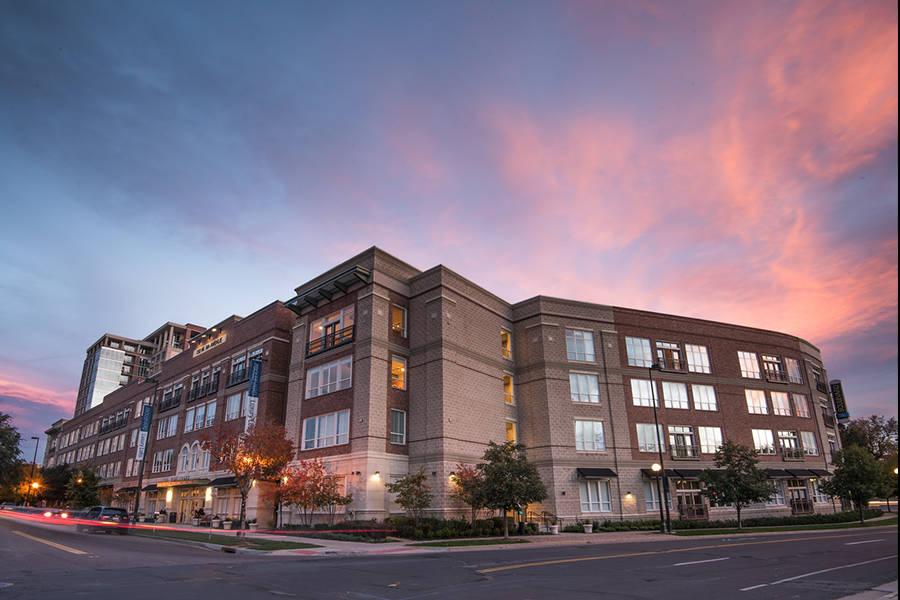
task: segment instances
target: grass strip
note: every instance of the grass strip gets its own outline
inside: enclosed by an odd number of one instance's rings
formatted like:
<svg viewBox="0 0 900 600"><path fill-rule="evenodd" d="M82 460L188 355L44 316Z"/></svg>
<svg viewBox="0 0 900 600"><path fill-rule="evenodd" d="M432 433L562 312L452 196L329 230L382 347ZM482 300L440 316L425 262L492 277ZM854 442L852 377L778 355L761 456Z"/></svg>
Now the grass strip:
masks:
<svg viewBox="0 0 900 600"><path fill-rule="evenodd" d="M238 547L250 549L267 551L287 549L300 549L319 548L319 545L307 543L246 537L240 539L234 536L213 535L201 533L159 529L155 530L143 529L135 533L142 535L154 537L208 543L230 547Z"/></svg>
<svg viewBox="0 0 900 600"><path fill-rule="evenodd" d="M519 539L511 540L481 540L462 540L444 541L407 544L407 546L422 547L439 547L437 548L450 547L483 546L492 545L526 544L531 542Z"/></svg>
<svg viewBox="0 0 900 600"><path fill-rule="evenodd" d="M869 521L864 524L858 522L831 524L822 524L791 526L767 527L759 527L739 529L734 528L730 529L704 529L677 531L674 532L675 535L686 537L709 535L731 534L740 533L749 534L761 532L779 532L824 530L845 529L886 526L896 526L899 518L895 518L875 521Z"/></svg>

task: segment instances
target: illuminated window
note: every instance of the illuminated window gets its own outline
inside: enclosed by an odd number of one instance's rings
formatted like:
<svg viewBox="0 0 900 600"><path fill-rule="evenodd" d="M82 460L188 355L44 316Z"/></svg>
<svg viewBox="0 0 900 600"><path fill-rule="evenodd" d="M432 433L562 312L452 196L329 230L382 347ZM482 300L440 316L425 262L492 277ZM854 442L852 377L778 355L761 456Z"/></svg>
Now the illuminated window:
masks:
<svg viewBox="0 0 900 600"><path fill-rule="evenodd" d="M773 392L771 394L773 409L773 414L781 416L790 416L792 415L790 403L788 394L784 392Z"/></svg>
<svg viewBox="0 0 900 600"><path fill-rule="evenodd" d="M506 424L506 441L516 443L517 439L516 438L516 426L515 422L507 421Z"/></svg>
<svg viewBox="0 0 900 600"><path fill-rule="evenodd" d="M397 305L393 305L392 310L392 319L391 326L393 334L403 337L407 337L407 310Z"/></svg>
<svg viewBox="0 0 900 600"><path fill-rule="evenodd" d="M774 438L772 431L768 430L752 429L751 431L754 442L754 447L758 454L776 454Z"/></svg>
<svg viewBox="0 0 900 600"><path fill-rule="evenodd" d="M801 394L793 394L794 411L798 417L809 418L810 416L809 404L806 396Z"/></svg>
<svg viewBox="0 0 900 600"><path fill-rule="evenodd" d="M679 343L656 341L658 359L660 364L667 370L672 370L681 371L685 370L685 367Z"/></svg>
<svg viewBox="0 0 900 600"><path fill-rule="evenodd" d="M407 363L405 358L394 356L392 357L391 372L391 387L402 390L406 390L406 369Z"/></svg>
<svg viewBox="0 0 900 600"><path fill-rule="evenodd" d="M510 332L501 329L501 344L502 356L505 358L511 358L511 336Z"/></svg>
<svg viewBox="0 0 900 600"><path fill-rule="evenodd" d="M797 359L785 357L784 362L787 369L789 381L796 384L803 384L803 378L800 363Z"/></svg>
<svg viewBox="0 0 900 600"><path fill-rule="evenodd" d="M313 354L353 340L353 328L355 311L353 305L311 323L309 341L307 348L307 354Z"/></svg>
<svg viewBox="0 0 900 600"><path fill-rule="evenodd" d="M504 399L506 403L510 404L514 404L514 386L513 377L508 374L504 374L503 379Z"/></svg>

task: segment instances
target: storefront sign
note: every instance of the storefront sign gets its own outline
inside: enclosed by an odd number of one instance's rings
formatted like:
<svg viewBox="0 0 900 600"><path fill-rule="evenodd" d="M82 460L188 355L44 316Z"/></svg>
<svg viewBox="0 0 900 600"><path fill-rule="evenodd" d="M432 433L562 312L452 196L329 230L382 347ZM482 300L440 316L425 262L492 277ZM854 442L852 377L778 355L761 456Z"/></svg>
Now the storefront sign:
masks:
<svg viewBox="0 0 900 600"><path fill-rule="evenodd" d="M193 356L196 357L214 348L219 345L223 344L226 340L226 333L222 332L216 339L211 340L205 344L197 347L194 351Z"/></svg>
<svg viewBox="0 0 900 600"><path fill-rule="evenodd" d="M840 423L847 423L850 419L849 412L848 412L845 398L841 380L830 380L829 384L837 418Z"/></svg>

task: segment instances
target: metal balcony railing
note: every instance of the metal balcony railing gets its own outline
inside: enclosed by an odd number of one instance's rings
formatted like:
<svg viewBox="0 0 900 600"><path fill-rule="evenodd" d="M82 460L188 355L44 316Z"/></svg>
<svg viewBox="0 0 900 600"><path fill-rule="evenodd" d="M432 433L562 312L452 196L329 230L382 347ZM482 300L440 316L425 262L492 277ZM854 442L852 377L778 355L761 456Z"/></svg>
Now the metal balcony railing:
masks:
<svg viewBox="0 0 900 600"><path fill-rule="evenodd" d="M328 333L317 339L312 341L307 344L306 353L307 356L321 352L330 348L349 343L353 341L354 327L355 326L351 325L340 330Z"/></svg>
<svg viewBox="0 0 900 600"><path fill-rule="evenodd" d="M232 386L247 381L249 378L250 370L247 368L243 368L229 374L227 380L226 387Z"/></svg>
<svg viewBox="0 0 900 600"><path fill-rule="evenodd" d="M686 363L683 359L675 358L658 357L657 362L662 366L664 370L669 371L686 371Z"/></svg>
<svg viewBox="0 0 900 600"><path fill-rule="evenodd" d="M787 373L782 370L774 369L766 369L765 373L767 381L773 382L788 383L788 377Z"/></svg>
<svg viewBox="0 0 900 600"><path fill-rule="evenodd" d="M181 395L180 393L177 395L173 395L163 399L160 403L159 407L158 412L162 412L176 407L180 405Z"/></svg>
<svg viewBox="0 0 900 600"><path fill-rule="evenodd" d="M707 520L709 517L709 508L704 504L681 504L678 506L679 518L683 520Z"/></svg>
<svg viewBox="0 0 900 600"><path fill-rule="evenodd" d="M812 501L808 499L791 499L790 502L793 515L794 514L806 514L813 513L814 509Z"/></svg>
<svg viewBox="0 0 900 600"><path fill-rule="evenodd" d="M782 459L785 461L798 461L804 459L804 453L803 449L799 448L791 447L781 447Z"/></svg>
<svg viewBox="0 0 900 600"><path fill-rule="evenodd" d="M827 383L823 381L816 381L816 389L820 392L828 394L830 391L829 387Z"/></svg>
<svg viewBox="0 0 900 600"><path fill-rule="evenodd" d="M670 445L672 459L677 459L698 460L700 457L700 449L698 445Z"/></svg>

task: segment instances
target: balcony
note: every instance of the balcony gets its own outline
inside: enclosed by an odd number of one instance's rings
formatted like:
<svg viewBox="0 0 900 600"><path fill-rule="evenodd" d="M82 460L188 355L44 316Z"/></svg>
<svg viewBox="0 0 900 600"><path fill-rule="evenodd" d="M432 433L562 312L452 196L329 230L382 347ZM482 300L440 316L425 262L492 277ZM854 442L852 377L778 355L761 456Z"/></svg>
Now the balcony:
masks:
<svg viewBox="0 0 900 600"><path fill-rule="evenodd" d="M817 380L816 383L816 389L820 392L827 394L831 392L830 391L828 384L826 382Z"/></svg>
<svg viewBox="0 0 900 600"><path fill-rule="evenodd" d="M334 347L349 343L353 341L354 326L351 325L343 329L327 333L321 337L308 343L306 350L306 357Z"/></svg>
<svg viewBox="0 0 900 600"><path fill-rule="evenodd" d="M679 518L682 520L709 520L709 510L705 503L701 503L699 504L679 504L678 507Z"/></svg>
<svg viewBox="0 0 900 600"><path fill-rule="evenodd" d="M188 403L192 402L203 395L199 392L201 392L202 387L194 387L189 390L187 396L186 402Z"/></svg>
<svg viewBox="0 0 900 600"><path fill-rule="evenodd" d="M207 384L203 395L207 395L214 394L217 392L219 385L219 373L217 372L213 378Z"/></svg>
<svg viewBox="0 0 900 600"><path fill-rule="evenodd" d="M791 499L790 501L792 512L792 514L810 514L814 512L813 504L811 500L804 498L800 499Z"/></svg>
<svg viewBox="0 0 900 600"><path fill-rule="evenodd" d="M166 397L161 401L157 412L162 412L176 407L180 405L181 398L181 394L177 393L179 394Z"/></svg>
<svg viewBox="0 0 900 600"><path fill-rule="evenodd" d="M788 377L787 373L782 370L774 369L766 369L765 374L767 381L771 382L784 383L788 383Z"/></svg>
<svg viewBox="0 0 900 600"><path fill-rule="evenodd" d="M803 449L799 448L791 447L782 447L781 449L782 457L783 461L804 461L804 453Z"/></svg>
<svg viewBox="0 0 900 600"><path fill-rule="evenodd" d="M227 380L226 387L228 387L242 383L248 381L250 372L249 368L243 368L229 374ZM216 386L218 385L218 381L216 379Z"/></svg>
<svg viewBox="0 0 900 600"><path fill-rule="evenodd" d="M664 371L686 371L686 362L680 358L666 357L658 357L657 362L662 366Z"/></svg>
<svg viewBox="0 0 900 600"><path fill-rule="evenodd" d="M672 459L679 460L700 460L700 448L696 445L670 445Z"/></svg>
<svg viewBox="0 0 900 600"><path fill-rule="evenodd" d="M835 421L833 416L825 414L826 415L823 415L824 424L828 427L833 429L835 426Z"/></svg>

